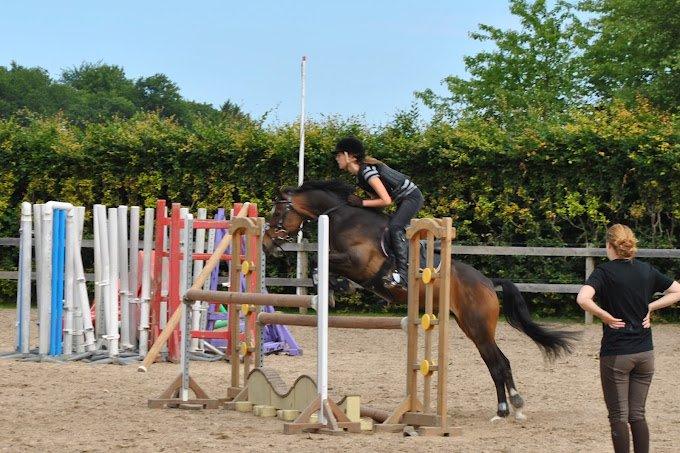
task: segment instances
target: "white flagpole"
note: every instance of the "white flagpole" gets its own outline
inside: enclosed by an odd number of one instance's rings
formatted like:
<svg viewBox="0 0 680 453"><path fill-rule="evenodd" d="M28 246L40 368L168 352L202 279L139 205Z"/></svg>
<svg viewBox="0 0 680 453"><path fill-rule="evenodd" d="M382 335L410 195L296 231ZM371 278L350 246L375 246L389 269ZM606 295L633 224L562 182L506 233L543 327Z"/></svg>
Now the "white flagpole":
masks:
<svg viewBox="0 0 680 453"><path fill-rule="evenodd" d="M298 187L304 182L304 159L305 137L305 112L306 90L306 56L303 56L301 63L301 102L300 125L299 165L298 170ZM297 255L296 278L300 279L307 276L302 274L306 272L302 263L306 262L304 252L298 250ZM296 287L296 294L301 295L307 294L307 289L304 287ZM302 230L299 230L296 243L302 244L303 235ZM306 309L300 308L300 312L306 312Z"/></svg>

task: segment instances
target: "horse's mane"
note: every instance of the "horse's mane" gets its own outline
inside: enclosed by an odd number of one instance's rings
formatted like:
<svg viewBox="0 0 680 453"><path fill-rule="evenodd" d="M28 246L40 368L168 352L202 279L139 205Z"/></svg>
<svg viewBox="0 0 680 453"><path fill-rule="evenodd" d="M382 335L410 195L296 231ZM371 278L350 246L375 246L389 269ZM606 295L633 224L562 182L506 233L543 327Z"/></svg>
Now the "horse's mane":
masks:
<svg viewBox="0 0 680 453"><path fill-rule="evenodd" d="M326 181L307 181L293 191L296 193L301 193L313 190L320 190L334 195L341 200L347 200L348 196L354 192L354 188L350 185L340 180L328 180Z"/></svg>

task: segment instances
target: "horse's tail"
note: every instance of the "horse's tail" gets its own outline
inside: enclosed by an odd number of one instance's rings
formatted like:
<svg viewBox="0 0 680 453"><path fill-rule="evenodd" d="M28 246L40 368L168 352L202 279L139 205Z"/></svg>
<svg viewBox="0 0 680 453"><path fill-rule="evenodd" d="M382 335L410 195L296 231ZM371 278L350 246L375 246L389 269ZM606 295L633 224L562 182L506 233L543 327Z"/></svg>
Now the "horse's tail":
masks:
<svg viewBox="0 0 680 453"><path fill-rule="evenodd" d="M542 350L551 361L564 354L569 354L573 351L574 343L579 338L580 334L575 332L549 329L534 322L531 318L528 306L522 295L516 285L509 280L496 278L491 280L494 285L501 285L503 292L503 296L502 300L503 312L509 324L513 327L529 336Z"/></svg>

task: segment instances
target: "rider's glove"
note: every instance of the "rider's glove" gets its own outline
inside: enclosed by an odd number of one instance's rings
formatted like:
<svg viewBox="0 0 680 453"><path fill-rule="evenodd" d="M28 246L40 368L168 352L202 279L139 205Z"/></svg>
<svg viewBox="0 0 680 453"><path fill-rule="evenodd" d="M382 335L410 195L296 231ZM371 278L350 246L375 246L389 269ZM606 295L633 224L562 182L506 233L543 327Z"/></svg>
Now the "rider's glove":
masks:
<svg viewBox="0 0 680 453"><path fill-rule="evenodd" d="M351 206L358 207L363 207L363 200L359 197L353 194L350 194L347 200L347 204Z"/></svg>

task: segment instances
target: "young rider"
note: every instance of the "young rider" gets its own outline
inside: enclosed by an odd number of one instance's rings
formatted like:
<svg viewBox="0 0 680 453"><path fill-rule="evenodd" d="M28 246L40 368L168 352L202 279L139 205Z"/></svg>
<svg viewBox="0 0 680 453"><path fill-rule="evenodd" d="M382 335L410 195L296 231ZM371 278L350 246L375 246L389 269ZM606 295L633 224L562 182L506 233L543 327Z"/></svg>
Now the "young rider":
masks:
<svg viewBox="0 0 680 453"><path fill-rule="evenodd" d="M405 228L420 209L424 202L423 195L415 184L405 175L393 169L384 163L365 154L363 143L355 137L349 136L338 141L334 152L339 168L356 176L358 185L373 198L364 200L354 195L349 197L348 204L359 207L380 208L396 204L397 209L389 221L389 231L392 248L395 255L396 270L388 284L405 288L407 284L407 258L408 244L405 237Z"/></svg>

